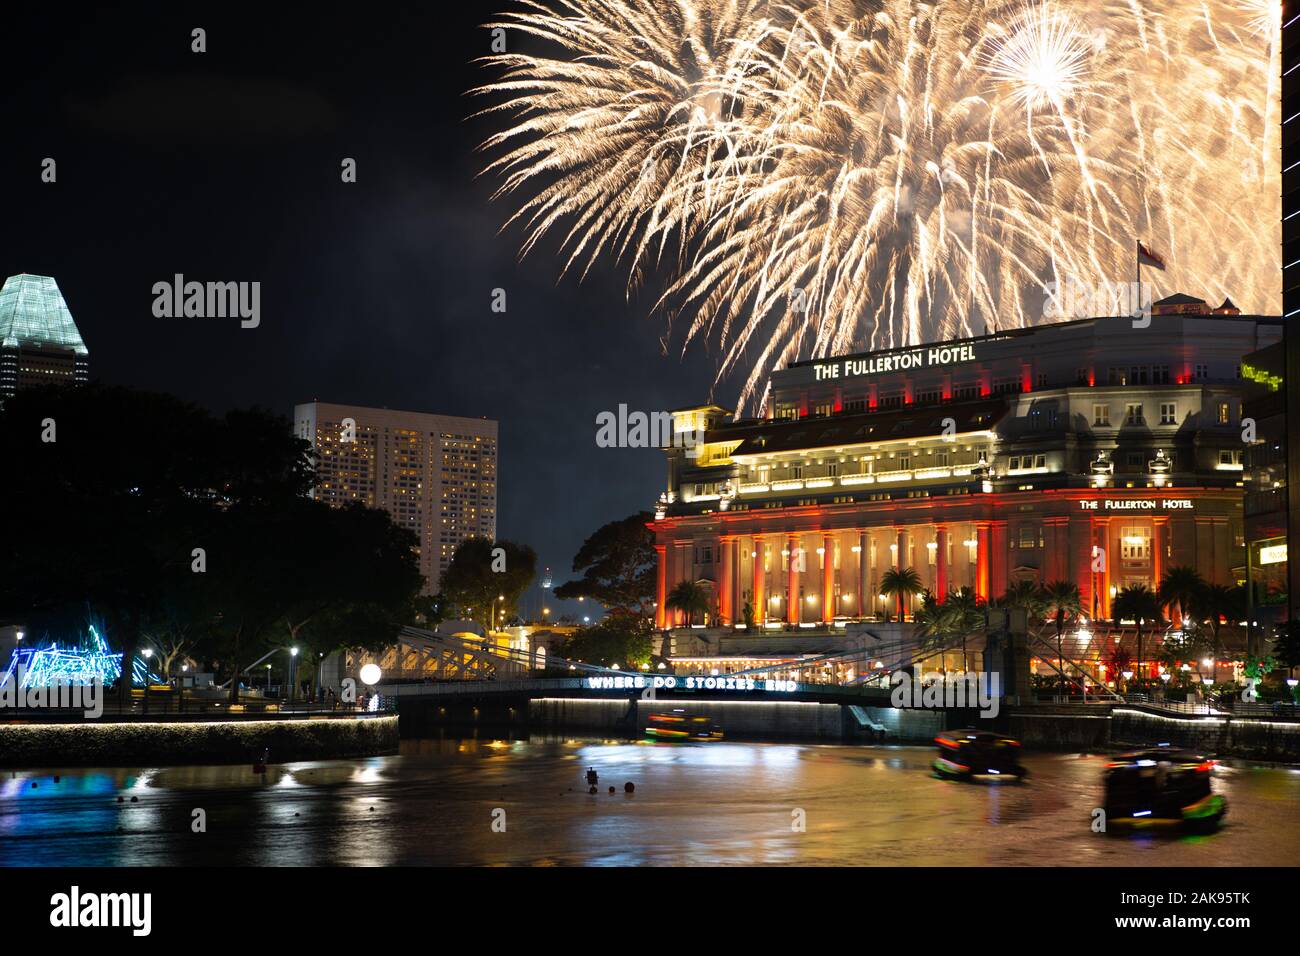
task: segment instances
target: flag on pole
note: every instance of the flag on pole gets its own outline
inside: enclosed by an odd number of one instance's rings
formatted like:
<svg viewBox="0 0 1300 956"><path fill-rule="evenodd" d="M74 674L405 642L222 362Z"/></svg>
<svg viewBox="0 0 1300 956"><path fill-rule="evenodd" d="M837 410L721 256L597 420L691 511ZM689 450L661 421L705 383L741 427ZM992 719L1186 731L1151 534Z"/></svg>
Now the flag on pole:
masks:
<svg viewBox="0 0 1300 956"><path fill-rule="evenodd" d="M1154 267L1163 271L1166 269L1166 264L1163 258L1150 250L1139 240L1137 246L1138 266L1145 265Z"/></svg>

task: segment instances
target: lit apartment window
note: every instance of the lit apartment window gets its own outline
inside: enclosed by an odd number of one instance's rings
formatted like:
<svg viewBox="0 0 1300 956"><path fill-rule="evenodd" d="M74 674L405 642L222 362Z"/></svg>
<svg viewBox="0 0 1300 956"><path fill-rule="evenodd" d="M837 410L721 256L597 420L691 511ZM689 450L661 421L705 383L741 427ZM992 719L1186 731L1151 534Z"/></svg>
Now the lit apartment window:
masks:
<svg viewBox="0 0 1300 956"><path fill-rule="evenodd" d="M1126 403L1125 420L1126 425L1141 425L1145 424L1143 408L1142 404L1138 403Z"/></svg>
<svg viewBox="0 0 1300 956"><path fill-rule="evenodd" d="M1093 404L1093 416L1094 426L1103 427L1108 427L1110 424L1109 405L1101 404Z"/></svg>
<svg viewBox="0 0 1300 956"><path fill-rule="evenodd" d="M1160 407L1160 423L1163 425L1171 425L1176 424L1176 403L1162 403Z"/></svg>
<svg viewBox="0 0 1300 956"><path fill-rule="evenodd" d="M1229 402L1218 402L1218 408L1217 419L1219 424L1229 424L1231 420L1231 407Z"/></svg>

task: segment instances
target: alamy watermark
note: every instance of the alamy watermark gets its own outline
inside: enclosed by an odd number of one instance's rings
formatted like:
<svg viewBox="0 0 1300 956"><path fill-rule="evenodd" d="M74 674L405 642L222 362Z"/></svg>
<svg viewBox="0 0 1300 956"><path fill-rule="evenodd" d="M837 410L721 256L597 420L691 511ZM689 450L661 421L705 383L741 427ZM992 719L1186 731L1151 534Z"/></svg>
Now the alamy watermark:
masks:
<svg viewBox="0 0 1300 956"><path fill-rule="evenodd" d="M104 689L102 680L94 678L87 684L76 683L67 679L57 679L49 683L35 686L24 686L27 673L26 667L20 662L14 672L9 674L0 687L0 709L56 709L67 710L82 709L85 719L97 719L103 715Z"/></svg>
<svg viewBox="0 0 1300 956"><path fill-rule="evenodd" d="M898 708L949 709L979 707L981 717L992 718L998 716L1001 700L1000 675L996 672L969 672L954 674L935 672L923 674L918 681L907 671L900 670L891 674L891 705Z"/></svg>
<svg viewBox="0 0 1300 956"><path fill-rule="evenodd" d="M698 455L698 447L704 441L704 428L680 427L671 412L657 412L630 411L626 404L621 403L616 411L601 411L596 416L596 446L602 448L663 448L676 447L685 448L687 457L693 458Z"/></svg>
<svg viewBox="0 0 1300 956"><path fill-rule="evenodd" d="M1147 282L1110 282L1103 280L1097 283L1089 283L1073 278L1060 282L1053 281L1046 284L1043 316L1045 320L1067 321L1073 319L1103 316L1132 316L1134 328L1147 328L1151 321L1153 296L1153 287Z"/></svg>
<svg viewBox="0 0 1300 956"><path fill-rule="evenodd" d="M185 281L183 274L175 274L173 281L159 281L151 288L154 295L153 316L160 318L216 318L239 317L241 328L257 328L260 324L260 281L211 282Z"/></svg>

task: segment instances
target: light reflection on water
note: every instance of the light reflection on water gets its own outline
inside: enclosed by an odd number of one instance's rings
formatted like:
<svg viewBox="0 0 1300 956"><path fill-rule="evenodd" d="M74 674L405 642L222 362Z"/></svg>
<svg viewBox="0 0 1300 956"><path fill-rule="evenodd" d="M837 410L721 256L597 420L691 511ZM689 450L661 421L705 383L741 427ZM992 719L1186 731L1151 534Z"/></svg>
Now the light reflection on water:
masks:
<svg viewBox="0 0 1300 956"><path fill-rule="evenodd" d="M1032 864L1201 865L1290 864L1300 852L1294 809L1300 799L1300 772L1293 768L1234 765L1216 769L1216 788L1230 800L1226 828L1209 838L1105 837L1090 832L1091 810L1100 804L1102 756L1026 754L1031 773L1027 784L969 785L938 780L929 774L930 748L737 743L671 745L590 740L504 741L439 739L404 742L401 756L271 765L265 777L244 766L19 771L0 775L0 865L243 865L562 864L645 865L844 864ZM599 793L589 796L583 776L589 766L600 773ZM207 833L191 832L194 809L207 812ZM506 832L491 829L496 809L505 810ZM791 829L800 810L807 832Z"/></svg>

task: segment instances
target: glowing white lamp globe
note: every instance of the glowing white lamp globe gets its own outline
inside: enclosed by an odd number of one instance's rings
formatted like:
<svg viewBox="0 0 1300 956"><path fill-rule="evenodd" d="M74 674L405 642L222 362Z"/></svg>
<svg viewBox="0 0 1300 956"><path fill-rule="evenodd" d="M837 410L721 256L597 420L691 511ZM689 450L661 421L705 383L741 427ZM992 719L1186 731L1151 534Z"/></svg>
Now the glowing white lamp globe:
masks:
<svg viewBox="0 0 1300 956"><path fill-rule="evenodd" d="M365 665L360 669L359 674L360 680L367 685L372 686L378 683L382 677L382 672L380 667L374 663L370 663Z"/></svg>

